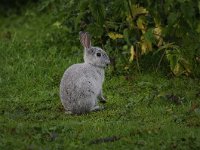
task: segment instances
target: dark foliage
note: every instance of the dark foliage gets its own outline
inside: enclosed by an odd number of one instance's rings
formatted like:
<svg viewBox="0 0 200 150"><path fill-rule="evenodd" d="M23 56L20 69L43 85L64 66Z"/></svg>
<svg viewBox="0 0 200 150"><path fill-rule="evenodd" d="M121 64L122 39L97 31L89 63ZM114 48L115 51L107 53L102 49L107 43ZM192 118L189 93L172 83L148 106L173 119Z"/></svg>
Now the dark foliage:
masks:
<svg viewBox="0 0 200 150"><path fill-rule="evenodd" d="M93 37L93 43L98 46L100 46L110 53L113 69L115 73L127 72L130 73L134 70L142 71L147 70L152 70L156 71L161 70L177 76L183 75L199 77L200 73L200 2L197 0L190 1L186 0L162 0L158 3L157 1L141 0L117 0L113 1L103 0L95 1L97 0L45 0L41 1L35 0L8 0L4 0L1 2L4 10L8 8L24 9L26 5L32 2L38 2L38 13L48 12L55 15L56 24L59 28L56 33L52 33L52 37L62 37L67 36L66 38L72 45L76 45L75 41L69 39L76 39L79 31L83 30L90 32Z"/></svg>

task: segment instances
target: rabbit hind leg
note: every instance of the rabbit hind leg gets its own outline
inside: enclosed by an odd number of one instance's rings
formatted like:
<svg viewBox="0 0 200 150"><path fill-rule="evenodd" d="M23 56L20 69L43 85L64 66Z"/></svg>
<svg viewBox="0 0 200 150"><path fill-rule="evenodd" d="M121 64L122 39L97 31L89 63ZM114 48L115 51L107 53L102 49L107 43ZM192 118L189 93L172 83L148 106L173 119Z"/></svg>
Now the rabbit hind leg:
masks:
<svg viewBox="0 0 200 150"><path fill-rule="evenodd" d="M95 111L93 112L98 111L105 109L104 108L104 107L96 105L95 107L94 105L94 107L89 110L91 111Z"/></svg>

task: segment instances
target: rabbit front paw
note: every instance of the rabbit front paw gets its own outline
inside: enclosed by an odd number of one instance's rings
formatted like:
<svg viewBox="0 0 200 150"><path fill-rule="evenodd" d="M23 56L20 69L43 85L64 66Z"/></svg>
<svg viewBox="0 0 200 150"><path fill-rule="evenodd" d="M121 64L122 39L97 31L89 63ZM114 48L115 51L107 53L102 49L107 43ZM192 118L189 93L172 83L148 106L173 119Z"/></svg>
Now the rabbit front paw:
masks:
<svg viewBox="0 0 200 150"><path fill-rule="evenodd" d="M107 102L105 97L101 96L99 101L101 102L99 103L106 103Z"/></svg>
<svg viewBox="0 0 200 150"><path fill-rule="evenodd" d="M65 114L69 115L73 114L71 111L67 110L66 109Z"/></svg>

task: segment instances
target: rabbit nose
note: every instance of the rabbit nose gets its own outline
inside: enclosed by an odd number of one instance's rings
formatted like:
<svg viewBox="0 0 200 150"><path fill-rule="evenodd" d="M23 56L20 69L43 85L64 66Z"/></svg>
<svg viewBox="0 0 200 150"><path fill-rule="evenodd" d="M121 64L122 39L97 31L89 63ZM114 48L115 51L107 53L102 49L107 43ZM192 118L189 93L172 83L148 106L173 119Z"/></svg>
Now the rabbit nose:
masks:
<svg viewBox="0 0 200 150"><path fill-rule="evenodd" d="M107 66L110 65L110 60L108 60L106 64Z"/></svg>

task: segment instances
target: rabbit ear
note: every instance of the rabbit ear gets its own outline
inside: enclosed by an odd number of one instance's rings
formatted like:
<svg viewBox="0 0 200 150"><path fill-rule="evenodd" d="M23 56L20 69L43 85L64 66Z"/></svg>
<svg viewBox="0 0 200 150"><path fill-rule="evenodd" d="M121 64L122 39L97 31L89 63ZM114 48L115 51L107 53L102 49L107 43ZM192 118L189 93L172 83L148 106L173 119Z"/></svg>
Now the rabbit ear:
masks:
<svg viewBox="0 0 200 150"><path fill-rule="evenodd" d="M91 42L89 33L85 32L81 32L83 31L79 32L80 40L80 41L84 48L88 48L87 49L91 47Z"/></svg>

